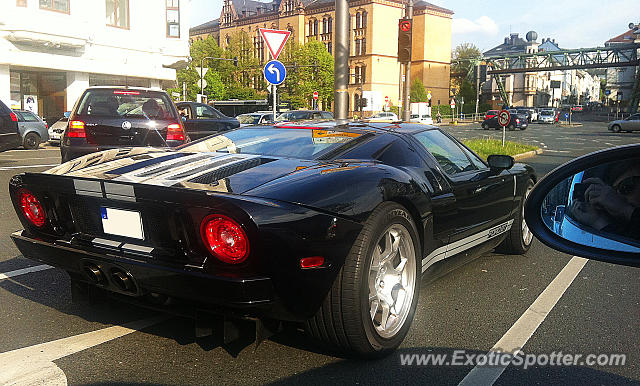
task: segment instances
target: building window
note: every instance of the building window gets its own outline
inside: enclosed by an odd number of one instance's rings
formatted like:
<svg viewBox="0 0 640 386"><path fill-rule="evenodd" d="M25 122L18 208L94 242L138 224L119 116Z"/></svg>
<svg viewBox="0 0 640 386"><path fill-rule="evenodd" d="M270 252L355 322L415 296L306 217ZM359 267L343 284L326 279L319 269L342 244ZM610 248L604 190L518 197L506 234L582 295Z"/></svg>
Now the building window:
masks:
<svg viewBox="0 0 640 386"><path fill-rule="evenodd" d="M106 24L110 26L128 29L129 27L129 0L106 0Z"/></svg>
<svg viewBox="0 0 640 386"><path fill-rule="evenodd" d="M332 54L332 42L328 42L327 45L327 49L330 54Z"/></svg>
<svg viewBox="0 0 640 386"><path fill-rule="evenodd" d="M39 5L40 9L42 9L60 12L69 13L69 0L39 0ZM24 6L26 6L26 0L24 0ZM17 2L20 3L20 1Z"/></svg>
<svg viewBox="0 0 640 386"><path fill-rule="evenodd" d="M362 12L361 21L361 28L366 28L367 26L367 12L365 11Z"/></svg>
<svg viewBox="0 0 640 386"><path fill-rule="evenodd" d="M317 36L318 34L319 21L317 19L315 20L314 21L314 31L313 35Z"/></svg>
<svg viewBox="0 0 640 386"><path fill-rule="evenodd" d="M355 23L355 28L357 29L361 28L361 14L359 11L357 14L356 12Z"/></svg>
<svg viewBox="0 0 640 386"><path fill-rule="evenodd" d="M179 4L179 0L166 0L166 8L167 30L167 37L171 37L180 38L180 21Z"/></svg>
<svg viewBox="0 0 640 386"><path fill-rule="evenodd" d="M328 33L332 33L332 27L333 21L332 17L329 17L328 20Z"/></svg>
<svg viewBox="0 0 640 386"><path fill-rule="evenodd" d="M360 55L362 55L366 54L366 38L362 38L361 41L361 50Z"/></svg>
<svg viewBox="0 0 640 386"><path fill-rule="evenodd" d="M21 7L26 7L27 5L27 0L17 0L16 2L16 6Z"/></svg>
<svg viewBox="0 0 640 386"><path fill-rule="evenodd" d="M355 42L355 55L360 55L361 46L360 44L361 40L360 39L356 39Z"/></svg>

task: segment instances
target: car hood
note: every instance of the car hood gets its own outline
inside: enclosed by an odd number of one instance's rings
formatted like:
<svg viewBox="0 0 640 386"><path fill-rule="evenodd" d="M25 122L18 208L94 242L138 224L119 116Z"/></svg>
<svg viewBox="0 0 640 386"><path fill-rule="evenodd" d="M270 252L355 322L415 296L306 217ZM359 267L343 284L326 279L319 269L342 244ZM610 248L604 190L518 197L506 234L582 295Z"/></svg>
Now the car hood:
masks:
<svg viewBox="0 0 640 386"><path fill-rule="evenodd" d="M126 149L113 149L97 153L93 153L64 163L49 170L44 173L73 177L108 180L125 183L131 183L171 187L181 187L191 189L240 194L270 182L310 168L317 168L319 173L326 168L336 168L336 162L319 161L245 154L214 152L185 152L151 148L128 148ZM344 166L345 162L339 164Z"/></svg>

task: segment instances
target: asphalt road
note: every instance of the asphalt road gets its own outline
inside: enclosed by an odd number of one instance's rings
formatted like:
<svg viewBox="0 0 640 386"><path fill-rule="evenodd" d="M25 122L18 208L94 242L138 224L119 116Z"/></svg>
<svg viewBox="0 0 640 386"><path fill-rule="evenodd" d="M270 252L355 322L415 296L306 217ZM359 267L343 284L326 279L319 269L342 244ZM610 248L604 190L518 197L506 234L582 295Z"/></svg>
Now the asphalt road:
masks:
<svg viewBox="0 0 640 386"><path fill-rule="evenodd" d="M0 186L4 186L0 208L0 381L11 372L31 375L48 383L93 384L119 383L158 384L215 384L302 383L308 384L351 383L399 383L458 384L473 370L473 365L401 366L401 354L451 353L463 349L469 355L485 353L498 343L503 344L506 331L519 333L524 353L545 354L556 352L579 354L626 353L626 363L622 366L537 366L527 369L510 366L499 375L495 384L622 384L640 383L640 285L638 269L589 261L568 280L560 273L566 265L583 264L571 256L551 250L536 240L526 256L516 256L488 253L436 280L424 279L415 320L407 338L398 352L378 361L358 361L337 357L309 341L300 330L290 328L266 341L256 349L252 346L236 351L225 349L212 340L194 340L192 320L176 317L163 317L158 313L117 303L75 304L71 302L68 277L58 269L48 269L7 277L6 273L40 265L22 257L9 239L10 233L21 228L5 190L8 182L15 173L41 171L60 161L58 148L42 148L36 151L15 151L0 153ZM574 157L611 146L640 142L640 134L612 134L602 123L586 124L580 127L570 128L533 124L525 131L507 132L507 139L535 144L546 150L543 154L526 160L542 175ZM459 138L501 136L501 132L481 130L477 125L445 128ZM549 302L547 286L565 281L566 291L547 311L530 306ZM520 321L521 315L532 310L540 323L527 340L526 332L533 324ZM475 383L491 384L491 378L482 376L470 379ZM135 326L126 323L144 320Z"/></svg>

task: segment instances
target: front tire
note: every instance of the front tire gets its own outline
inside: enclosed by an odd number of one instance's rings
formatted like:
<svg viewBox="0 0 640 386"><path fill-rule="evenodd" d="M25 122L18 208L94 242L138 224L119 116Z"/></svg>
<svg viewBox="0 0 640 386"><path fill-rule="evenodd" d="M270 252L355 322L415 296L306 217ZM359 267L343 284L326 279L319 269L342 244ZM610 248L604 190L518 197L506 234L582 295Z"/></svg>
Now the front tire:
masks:
<svg viewBox="0 0 640 386"><path fill-rule="evenodd" d="M420 282L420 249L417 230L408 211L403 207L395 203L386 202L379 205L370 215L344 263L322 305L314 317L306 322L306 329L311 336L329 345L352 354L365 357L378 357L390 353L400 345L408 332L417 306Z"/></svg>
<svg viewBox="0 0 640 386"><path fill-rule="evenodd" d="M618 125L613 125L612 127L612 131L615 133L619 133L621 131L621 127Z"/></svg>
<svg viewBox="0 0 640 386"><path fill-rule="evenodd" d="M489 128L488 124L484 123L483 122L482 127L484 130L488 130Z"/></svg>
<svg viewBox="0 0 640 386"><path fill-rule="evenodd" d="M529 249L533 239L533 235L525 221L524 216L524 206L526 199L533 188L534 184L533 179L528 179L524 194L513 222L505 240L495 249L498 251L507 254L525 254Z"/></svg>

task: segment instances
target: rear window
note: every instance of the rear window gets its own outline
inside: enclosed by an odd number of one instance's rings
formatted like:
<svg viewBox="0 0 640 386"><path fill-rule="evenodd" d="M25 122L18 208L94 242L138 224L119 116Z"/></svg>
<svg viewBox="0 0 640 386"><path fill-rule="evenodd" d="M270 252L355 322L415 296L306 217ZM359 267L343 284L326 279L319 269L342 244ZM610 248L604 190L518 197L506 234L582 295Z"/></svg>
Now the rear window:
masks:
<svg viewBox="0 0 640 386"><path fill-rule="evenodd" d="M254 154L268 156L276 156L306 159L314 159L321 155L361 136L363 134L338 131L315 129L308 129L274 128L270 129L260 128L242 128L184 146L180 151L187 152L210 152L214 151L231 153Z"/></svg>
<svg viewBox="0 0 640 386"><path fill-rule="evenodd" d="M84 94L77 110L76 114L84 116L107 118L137 118L153 120L173 119L177 119L176 113L171 101L165 93L151 91L137 90L91 89Z"/></svg>
<svg viewBox="0 0 640 386"><path fill-rule="evenodd" d="M236 119L242 124L258 124L261 117L261 115L257 114L243 114L236 117Z"/></svg>

